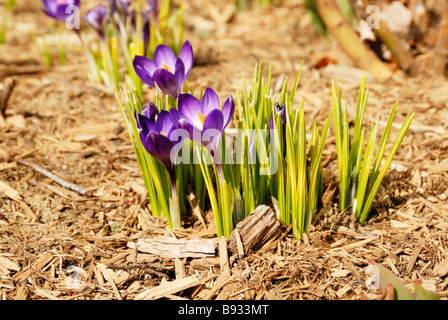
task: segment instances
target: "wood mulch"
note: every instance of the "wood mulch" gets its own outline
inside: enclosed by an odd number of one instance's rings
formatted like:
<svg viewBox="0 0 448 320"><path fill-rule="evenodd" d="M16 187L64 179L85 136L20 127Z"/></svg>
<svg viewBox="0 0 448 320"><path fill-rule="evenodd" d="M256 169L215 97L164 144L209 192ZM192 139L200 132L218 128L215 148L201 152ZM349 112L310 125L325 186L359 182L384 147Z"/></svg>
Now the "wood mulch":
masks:
<svg viewBox="0 0 448 320"><path fill-rule="evenodd" d="M301 241L294 239L288 227L282 225L275 237L256 250L245 253L227 250L227 244L217 240L211 212L204 212L202 221L192 216L183 230L170 230L162 219L150 215L136 159L113 94L101 86L87 82L87 65L81 52L69 49L67 65L47 69L29 35L45 30L47 19L40 11L38 2L17 1L10 32L9 44L0 47L0 82L13 75L16 83L0 132L0 299L101 300L161 299L296 300L359 300L364 293L370 299L378 299L381 293L378 289L367 287L369 259L383 264L406 284L421 278L424 287L439 293L446 300L448 288L448 81L423 73L416 78L381 84L367 77L370 94L365 121L371 121L380 115L380 130L384 128L389 112L395 101L399 101L395 124L400 125L410 106L415 113L415 118L384 181L370 218L362 227L348 215L337 210L337 162L332 128L329 133L324 155L325 193L324 206L315 217L309 234ZM285 1L282 6L237 13L224 2L197 0L188 2L185 36L193 45L196 62L189 81L190 88L213 87L223 98L235 92L242 76L251 79L256 62L271 63L274 84L287 77L293 79L303 59L304 63L297 99L303 99L307 118L316 117L320 125L331 109L331 78L335 79L349 105L355 104L361 76L331 37L324 38L317 35L303 7L303 1ZM36 166L89 191L84 195L58 183L36 170ZM199 252L196 257L175 245L211 240L214 250L205 252L203 245L188 252ZM338 63L317 69L313 67L316 56L327 55ZM155 251L143 252L134 244L143 239L154 244ZM164 254L157 250L160 241L173 245L174 254ZM67 37L68 44L77 39ZM393 127L392 138L399 129Z"/></svg>

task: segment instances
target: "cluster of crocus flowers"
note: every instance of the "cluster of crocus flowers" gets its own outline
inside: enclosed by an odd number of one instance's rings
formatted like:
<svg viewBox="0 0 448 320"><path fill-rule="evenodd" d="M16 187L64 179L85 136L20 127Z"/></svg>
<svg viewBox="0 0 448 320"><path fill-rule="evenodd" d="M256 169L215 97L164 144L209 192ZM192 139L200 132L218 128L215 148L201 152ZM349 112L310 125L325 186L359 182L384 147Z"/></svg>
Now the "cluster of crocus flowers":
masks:
<svg viewBox="0 0 448 320"><path fill-rule="evenodd" d="M88 24L97 34L97 38L86 37L81 28L79 15L81 4L81 0L42 0L42 11L50 17L61 22L66 22L66 26L75 31L79 38L90 65L89 76L91 81L104 83L108 87L114 90L118 89L121 83L128 81L142 94L142 82L135 73L132 61L135 55L152 58L157 44L163 44L169 46L177 53L181 46L183 29L182 20L183 10L171 11L171 0L139 0L135 3L128 0L108 0L104 3L95 5L87 10L82 17L82 21ZM50 51L47 42L40 46L41 40L38 44L46 59L48 65L52 65ZM69 20L75 20L71 27L67 24ZM165 80L172 81L164 74ZM58 46L62 50L62 43ZM168 24L168 19L173 22ZM63 42L62 38L59 42Z"/></svg>
<svg viewBox="0 0 448 320"><path fill-rule="evenodd" d="M214 158L220 182L225 182L224 174L217 156L218 152L218 146L224 131L233 116L234 108L233 97L229 97L221 108L218 96L211 88L207 88L202 98L202 102L190 94L179 94L178 109L175 108L159 111L151 101L140 113L135 112L135 116L142 146L167 170L170 178L172 195L171 200L179 201L176 189L176 160L184 139L188 138L206 148ZM180 227L180 213L170 209L174 227Z"/></svg>
<svg viewBox="0 0 448 320"><path fill-rule="evenodd" d="M179 202L177 190L175 168L175 161L177 154L181 148L184 137L181 135L177 135L176 124L172 116L177 110L174 109L170 112L165 110L159 111L153 103L149 102L143 110L141 114L136 112L135 113L138 128L140 132L140 140L146 151L165 167L169 175L171 186L170 209L170 217L174 227L177 228L181 227L181 218Z"/></svg>
<svg viewBox="0 0 448 320"><path fill-rule="evenodd" d="M235 105L231 94L222 105L216 92L211 87L206 89L200 100L191 94L184 92L186 82L194 63L194 57L192 47L189 41L185 41L177 57L167 45L157 45L153 59L136 55L133 60L134 70L141 80L150 87L161 91L161 93L170 97L171 101L160 113L154 103L150 102L140 113L135 111L134 114L139 132L140 141L145 150L164 166L169 174L172 187L172 197L170 201L170 210L172 214L172 220L178 222L173 224L176 228L180 225L179 213L172 209L174 198L178 203L176 184L182 177L176 178L176 158L183 145L183 140L187 138L208 150L213 159L216 166L219 180L221 184L226 184L224 174L219 156L219 147L224 131L234 116ZM215 214L219 215L214 205ZM208 189L213 188L209 182ZM173 219L173 214L177 216L176 220Z"/></svg>

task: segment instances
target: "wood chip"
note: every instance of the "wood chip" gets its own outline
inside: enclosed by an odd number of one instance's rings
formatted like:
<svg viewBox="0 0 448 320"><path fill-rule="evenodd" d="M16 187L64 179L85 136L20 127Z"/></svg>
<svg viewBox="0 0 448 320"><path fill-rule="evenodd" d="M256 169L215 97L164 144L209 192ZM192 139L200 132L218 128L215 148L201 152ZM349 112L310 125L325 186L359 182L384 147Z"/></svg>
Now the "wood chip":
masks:
<svg viewBox="0 0 448 320"><path fill-rule="evenodd" d="M205 300L211 300L218 291L222 288L228 283L232 280L232 277L229 278L225 277L219 277L212 287L203 298Z"/></svg>
<svg viewBox="0 0 448 320"><path fill-rule="evenodd" d="M433 273L434 273L439 276L444 276L448 274L448 258L444 260L436 265L433 271Z"/></svg>
<svg viewBox="0 0 448 320"><path fill-rule="evenodd" d="M206 223L205 223L202 212L200 208L197 203L197 201L195 195L191 192L187 197L187 199L192 209L192 211L193 213L200 222L204 229L207 229Z"/></svg>
<svg viewBox="0 0 448 320"><path fill-rule="evenodd" d="M17 263L6 258L0 256L0 269L4 269L12 271L20 271L21 268L20 267Z"/></svg>
<svg viewBox="0 0 448 320"><path fill-rule="evenodd" d="M349 244L340 248L329 249L332 250L338 250L343 249L341 250L349 251L359 247L361 247L370 242L376 239L376 238L371 237L373 238L368 238L366 239L355 243Z"/></svg>
<svg viewBox="0 0 448 320"><path fill-rule="evenodd" d="M428 169L428 173L431 174L440 173L444 173L448 172L448 159L445 159L443 160L437 164L432 166Z"/></svg>
<svg viewBox="0 0 448 320"><path fill-rule="evenodd" d="M221 275L223 275L229 277L231 272L230 269L229 257L228 254L227 241L225 237L221 237L219 240L219 251L220 265Z"/></svg>
<svg viewBox="0 0 448 320"><path fill-rule="evenodd" d="M238 229L235 229L235 238L237 246L237 249L239 257L244 257L245 253L244 248L244 246L242 242L241 237L239 233Z"/></svg>
<svg viewBox="0 0 448 320"><path fill-rule="evenodd" d="M20 285L17 290L15 295L14 300L27 300L28 296L28 290L26 286L24 285Z"/></svg>
<svg viewBox="0 0 448 320"><path fill-rule="evenodd" d="M54 257L52 253L48 251L47 251L42 254L34 261L31 264L15 274L13 277L16 282L20 281L24 279L30 275L32 271L31 271L30 267L32 268L41 269L45 267L48 263L52 261Z"/></svg>
<svg viewBox="0 0 448 320"><path fill-rule="evenodd" d="M336 294L339 298L342 298L348 291L352 289L352 288L351 284L347 283L345 286L337 291Z"/></svg>
<svg viewBox="0 0 448 320"><path fill-rule="evenodd" d="M118 289L114 279L112 277L108 283L110 284L112 288L114 293L118 299L119 300L123 300L123 299Z"/></svg>
<svg viewBox="0 0 448 320"><path fill-rule="evenodd" d="M19 202L21 201L21 197L19 192L14 189L4 182L0 181L0 193L2 193L4 194L11 199L15 201Z"/></svg>
<svg viewBox="0 0 448 320"><path fill-rule="evenodd" d="M332 273L331 271L331 276L334 277L345 277L349 274L352 273L348 270L342 269L338 269L334 268L336 269L331 269Z"/></svg>
<svg viewBox="0 0 448 320"><path fill-rule="evenodd" d="M238 246L235 233L235 229L239 233L243 246L245 254L247 254L251 251L255 251L263 246L267 242L279 234L280 224L273 210L269 207L265 205L260 205L248 216L237 224L234 230L229 237L228 241L230 250L234 253L238 253Z"/></svg>
<svg viewBox="0 0 448 320"><path fill-rule="evenodd" d="M409 259L407 267L407 272L411 272L420 253L422 249L422 247L420 246L416 246L418 247L415 247Z"/></svg>
<svg viewBox="0 0 448 320"><path fill-rule="evenodd" d="M35 289L35 293L40 296L46 298L50 300L62 300L50 292L46 290L36 287Z"/></svg>
<svg viewBox="0 0 448 320"><path fill-rule="evenodd" d="M190 263L190 267L196 270L204 271L205 270L210 270L210 268L219 268L220 266L220 261L219 257L213 257L209 258L205 258L193 259Z"/></svg>
<svg viewBox="0 0 448 320"><path fill-rule="evenodd" d="M97 263L97 267L100 271L104 279L108 282L113 286L111 282L113 279L114 283L114 284L119 285L125 282L130 278L130 274L127 272L123 270L114 271L106 266L105 264L101 263Z"/></svg>
<svg viewBox="0 0 448 320"><path fill-rule="evenodd" d="M176 279L182 279L186 277L186 274L183 261L178 258L175 258L174 261L175 267L175 271Z"/></svg>
<svg viewBox="0 0 448 320"><path fill-rule="evenodd" d="M13 169L17 168L17 163L15 162L10 162L12 163L0 164L0 171L8 170L9 169Z"/></svg>
<svg viewBox="0 0 448 320"><path fill-rule="evenodd" d="M195 275L185 278L163 283L156 287L146 290L135 297L135 300L148 300L161 298L167 295L169 295L206 283Z"/></svg>
<svg viewBox="0 0 448 320"><path fill-rule="evenodd" d="M396 220L390 220L390 224L391 228L399 232L410 232L418 228L420 226L413 225L403 222Z"/></svg>
<svg viewBox="0 0 448 320"><path fill-rule="evenodd" d="M230 282L226 284L225 284L220 292L217 297L216 300L227 300L233 292L235 292L238 288L238 283L234 282Z"/></svg>
<svg viewBox="0 0 448 320"><path fill-rule="evenodd" d="M196 258L211 257L216 255L217 239L179 239L168 237L160 237L153 239L140 239L135 243L131 242L127 243L129 248L137 248L139 252L150 253L165 258L175 259L176 258Z"/></svg>

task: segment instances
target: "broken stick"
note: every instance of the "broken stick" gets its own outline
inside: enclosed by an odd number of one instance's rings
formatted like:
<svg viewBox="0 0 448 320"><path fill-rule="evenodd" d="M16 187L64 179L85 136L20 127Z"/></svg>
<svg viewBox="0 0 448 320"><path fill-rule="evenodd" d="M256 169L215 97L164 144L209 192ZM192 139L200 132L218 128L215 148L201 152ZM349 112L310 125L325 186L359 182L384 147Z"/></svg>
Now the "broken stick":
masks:
<svg viewBox="0 0 448 320"><path fill-rule="evenodd" d="M272 209L265 205L260 205L248 216L237 224L235 229L229 237L228 241L229 249L236 254L241 254L241 244L246 255L251 251L255 251L263 246L268 241L279 234L280 228L280 223Z"/></svg>
<svg viewBox="0 0 448 320"><path fill-rule="evenodd" d="M79 193L84 196L87 195L88 197L89 193L85 188L84 190L84 188L74 184L66 181L50 172L48 170L44 169L33 163L20 159L15 159L15 161L19 163L30 167L57 183L66 188Z"/></svg>

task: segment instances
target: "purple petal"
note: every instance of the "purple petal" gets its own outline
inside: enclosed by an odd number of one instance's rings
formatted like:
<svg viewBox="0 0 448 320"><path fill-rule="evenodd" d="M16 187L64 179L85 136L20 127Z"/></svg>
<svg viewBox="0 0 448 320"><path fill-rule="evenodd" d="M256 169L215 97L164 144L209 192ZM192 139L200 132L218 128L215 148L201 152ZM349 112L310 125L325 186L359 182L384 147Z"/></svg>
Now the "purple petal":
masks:
<svg viewBox="0 0 448 320"><path fill-rule="evenodd" d="M201 143L200 138L200 130L194 127L191 122L184 118L182 118L178 121L177 126L177 128L181 130L186 130L184 131L188 133L188 137L193 140L199 143ZM195 131L196 133L199 131L199 134L194 135ZM200 139L195 139L195 137L197 137Z"/></svg>
<svg viewBox="0 0 448 320"><path fill-rule="evenodd" d="M163 92L167 94L172 96L173 98L177 98L179 94L178 89L178 83L176 78L173 74L168 71L164 69L159 68L154 72L153 76L153 80L158 86L161 90Z"/></svg>
<svg viewBox="0 0 448 320"><path fill-rule="evenodd" d="M224 118L222 113L219 109L215 109L207 115L206 119L205 119L203 127L203 131L205 131L211 129L215 129L221 132L223 131L224 127Z"/></svg>
<svg viewBox="0 0 448 320"><path fill-rule="evenodd" d="M157 152L153 144L152 143L148 143L149 141L147 138L149 134L149 132L140 131L140 140L143 146L151 155Z"/></svg>
<svg viewBox="0 0 448 320"><path fill-rule="evenodd" d="M194 57L192 47L189 41L186 41L183 46L180 52L178 57L182 60L185 66L185 75L187 79L189 74L189 73L194 63Z"/></svg>
<svg viewBox="0 0 448 320"><path fill-rule="evenodd" d="M201 102L195 97L190 94L180 94L178 101L178 109L181 114L187 118L189 122L198 128L202 129L203 125L198 114L201 110Z"/></svg>
<svg viewBox="0 0 448 320"><path fill-rule="evenodd" d="M164 134L166 137L173 129L174 124L171 116L169 112L165 110L162 110L159 114L156 123L156 132Z"/></svg>
<svg viewBox="0 0 448 320"><path fill-rule="evenodd" d="M42 11L46 14L52 18L59 20L60 20L59 17L54 14L52 10L51 12L48 8L44 7L42 7Z"/></svg>
<svg viewBox="0 0 448 320"><path fill-rule="evenodd" d="M233 99L234 98L230 95L229 97L224 104L222 108L222 112L224 119L224 127L228 127L227 126L230 122L232 119L234 115L235 107Z"/></svg>
<svg viewBox="0 0 448 320"><path fill-rule="evenodd" d="M206 88L206 89L203 95L202 100L201 110L202 114L207 115L212 111L216 109L219 110L221 109L220 102L218 96L214 90L210 88Z"/></svg>
<svg viewBox="0 0 448 320"><path fill-rule="evenodd" d="M184 64L181 59L177 59L176 61L174 77L175 75L178 86L177 89L178 93L182 93L186 80L185 73L185 69Z"/></svg>
<svg viewBox="0 0 448 320"><path fill-rule="evenodd" d="M184 129L175 128L173 127L175 129L173 129L168 137L173 144L173 146L171 150L171 157L172 161L176 164L174 160L175 160L176 155L177 157L179 151L182 147L183 142L185 138L189 138L189 132Z"/></svg>
<svg viewBox="0 0 448 320"><path fill-rule="evenodd" d="M43 2L44 8L50 12L56 12L58 4L58 2L56 1L46 0L41 1Z"/></svg>
<svg viewBox="0 0 448 320"><path fill-rule="evenodd" d="M155 117L158 115L159 111L157 107L150 101L149 100L147 104L142 110L142 114L150 120L155 122Z"/></svg>
<svg viewBox="0 0 448 320"><path fill-rule="evenodd" d="M181 117L180 113L177 109L173 108L172 107L169 111L170 114L172 119L173 119L174 126L177 126L177 122L179 121Z"/></svg>
<svg viewBox="0 0 448 320"><path fill-rule="evenodd" d="M217 147L222 135L224 122L222 113L219 109L215 109L209 114L205 120L204 124L204 128L202 133L201 144L207 148L214 157Z"/></svg>
<svg viewBox="0 0 448 320"><path fill-rule="evenodd" d="M171 155L171 150L174 144L167 137L161 134L154 132L150 132L146 137L144 146L147 151L157 160L162 164L169 170L171 170L173 165L170 155Z"/></svg>
<svg viewBox="0 0 448 320"><path fill-rule="evenodd" d="M176 58L174 54L170 48L168 46L164 45L158 45L155 50L154 55L154 62L157 68L165 68L167 67L171 73L174 73L175 68Z"/></svg>
<svg viewBox="0 0 448 320"><path fill-rule="evenodd" d="M83 20L87 21L97 32L101 37L104 37L103 30L103 22L107 12L107 10L106 6L102 5L97 5L90 9L88 10L86 14L83 18Z"/></svg>
<svg viewBox="0 0 448 320"><path fill-rule="evenodd" d="M155 86L153 78L153 74L156 69L156 68L153 61L146 57L142 56L138 56L136 55L133 60L133 63L134 69L139 78L146 84L151 87L155 88Z"/></svg>
<svg viewBox="0 0 448 320"><path fill-rule="evenodd" d="M144 134L148 134L150 131L154 131L156 128L155 122L151 120L145 116L141 114L140 114L135 111L135 115L137 123L138 128L140 128Z"/></svg>

